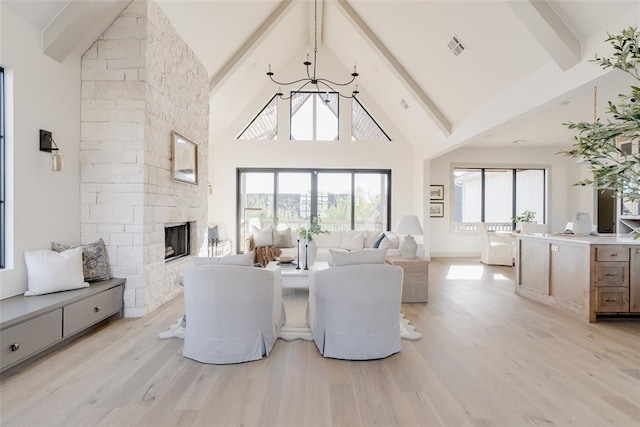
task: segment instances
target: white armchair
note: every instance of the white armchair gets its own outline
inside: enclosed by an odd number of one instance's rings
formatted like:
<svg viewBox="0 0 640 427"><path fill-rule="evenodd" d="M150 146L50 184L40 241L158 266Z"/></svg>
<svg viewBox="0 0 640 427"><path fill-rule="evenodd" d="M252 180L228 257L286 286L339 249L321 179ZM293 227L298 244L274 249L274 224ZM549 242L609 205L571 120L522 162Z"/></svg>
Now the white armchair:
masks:
<svg viewBox="0 0 640 427"><path fill-rule="evenodd" d="M325 357L354 360L363 360L384 358L401 350L401 339L399 321L402 291L403 271L401 267L382 264L362 264L311 270L310 277L309 304L308 316L313 338L321 354Z"/></svg>
<svg viewBox="0 0 640 427"><path fill-rule="evenodd" d="M481 262L488 265L499 265L512 266L513 264L515 248L513 244L502 242L492 240L484 222L477 222L476 226L479 232L481 248Z"/></svg>
<svg viewBox="0 0 640 427"><path fill-rule="evenodd" d="M276 340L280 328L284 323L281 294L281 279L280 268L266 269L245 266L229 265L197 265L184 268L184 296L186 319L186 329L183 352L183 356L205 363L224 364L242 362L261 359L263 355L268 355Z"/></svg>

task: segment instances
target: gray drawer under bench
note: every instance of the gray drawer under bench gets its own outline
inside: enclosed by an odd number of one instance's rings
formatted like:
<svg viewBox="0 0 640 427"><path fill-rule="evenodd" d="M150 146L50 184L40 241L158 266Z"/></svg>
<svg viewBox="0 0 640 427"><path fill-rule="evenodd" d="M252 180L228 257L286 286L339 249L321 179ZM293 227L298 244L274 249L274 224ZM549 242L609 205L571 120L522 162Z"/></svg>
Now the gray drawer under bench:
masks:
<svg viewBox="0 0 640 427"><path fill-rule="evenodd" d="M115 278L109 280L91 283L91 287L43 295L26 297L22 295L0 300L0 373L38 355L50 348L82 333L92 326L108 318L121 318L123 313L123 296L125 279Z"/></svg>

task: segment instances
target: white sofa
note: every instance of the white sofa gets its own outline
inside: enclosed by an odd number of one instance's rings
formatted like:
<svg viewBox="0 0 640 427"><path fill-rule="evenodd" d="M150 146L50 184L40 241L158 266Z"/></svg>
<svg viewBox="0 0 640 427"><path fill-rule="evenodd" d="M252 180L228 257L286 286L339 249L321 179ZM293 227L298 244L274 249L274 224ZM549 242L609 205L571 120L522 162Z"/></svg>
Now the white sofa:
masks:
<svg viewBox="0 0 640 427"><path fill-rule="evenodd" d="M355 250L373 248L382 233L378 231L333 231L328 233L315 236L314 239L318 247L318 251L315 261L331 262L330 249ZM282 250L281 256L297 257L298 253L298 233L296 229L291 230L286 229L284 230L271 230L274 236L271 241L271 246L276 246ZM391 256L400 255L399 246L404 236L398 235L392 232L387 231L384 238L379 244L378 248L388 248L387 255ZM268 241L269 227L259 231L254 229L255 234L261 233L260 239L254 239L255 246L265 246ZM424 257L424 249L422 244L419 244L417 255ZM253 237L253 233L247 240L245 247L250 247L249 240ZM286 238L287 230L289 230L289 240ZM302 258L303 252L301 247L300 255Z"/></svg>

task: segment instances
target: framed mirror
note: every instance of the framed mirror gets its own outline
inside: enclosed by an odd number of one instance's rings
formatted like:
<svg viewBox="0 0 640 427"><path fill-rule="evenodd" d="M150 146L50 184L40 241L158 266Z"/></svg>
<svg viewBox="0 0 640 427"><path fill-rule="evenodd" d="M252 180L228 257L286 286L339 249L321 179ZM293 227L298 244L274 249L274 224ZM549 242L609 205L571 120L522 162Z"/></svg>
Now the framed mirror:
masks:
<svg viewBox="0 0 640 427"><path fill-rule="evenodd" d="M197 144L191 141L172 130L172 165L174 181L184 182L190 184L197 185L198 167Z"/></svg>

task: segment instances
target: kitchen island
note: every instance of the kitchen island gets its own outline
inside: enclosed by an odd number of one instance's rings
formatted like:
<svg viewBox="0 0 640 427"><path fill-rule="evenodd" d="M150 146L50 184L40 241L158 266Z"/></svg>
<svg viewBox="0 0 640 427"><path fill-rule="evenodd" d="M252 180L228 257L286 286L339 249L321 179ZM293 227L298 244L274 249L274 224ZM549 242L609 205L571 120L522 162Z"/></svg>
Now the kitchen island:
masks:
<svg viewBox="0 0 640 427"><path fill-rule="evenodd" d="M576 315L590 322L607 317L640 316L640 242L627 235L608 235L592 236L557 234L522 234L516 236L516 294Z"/></svg>

